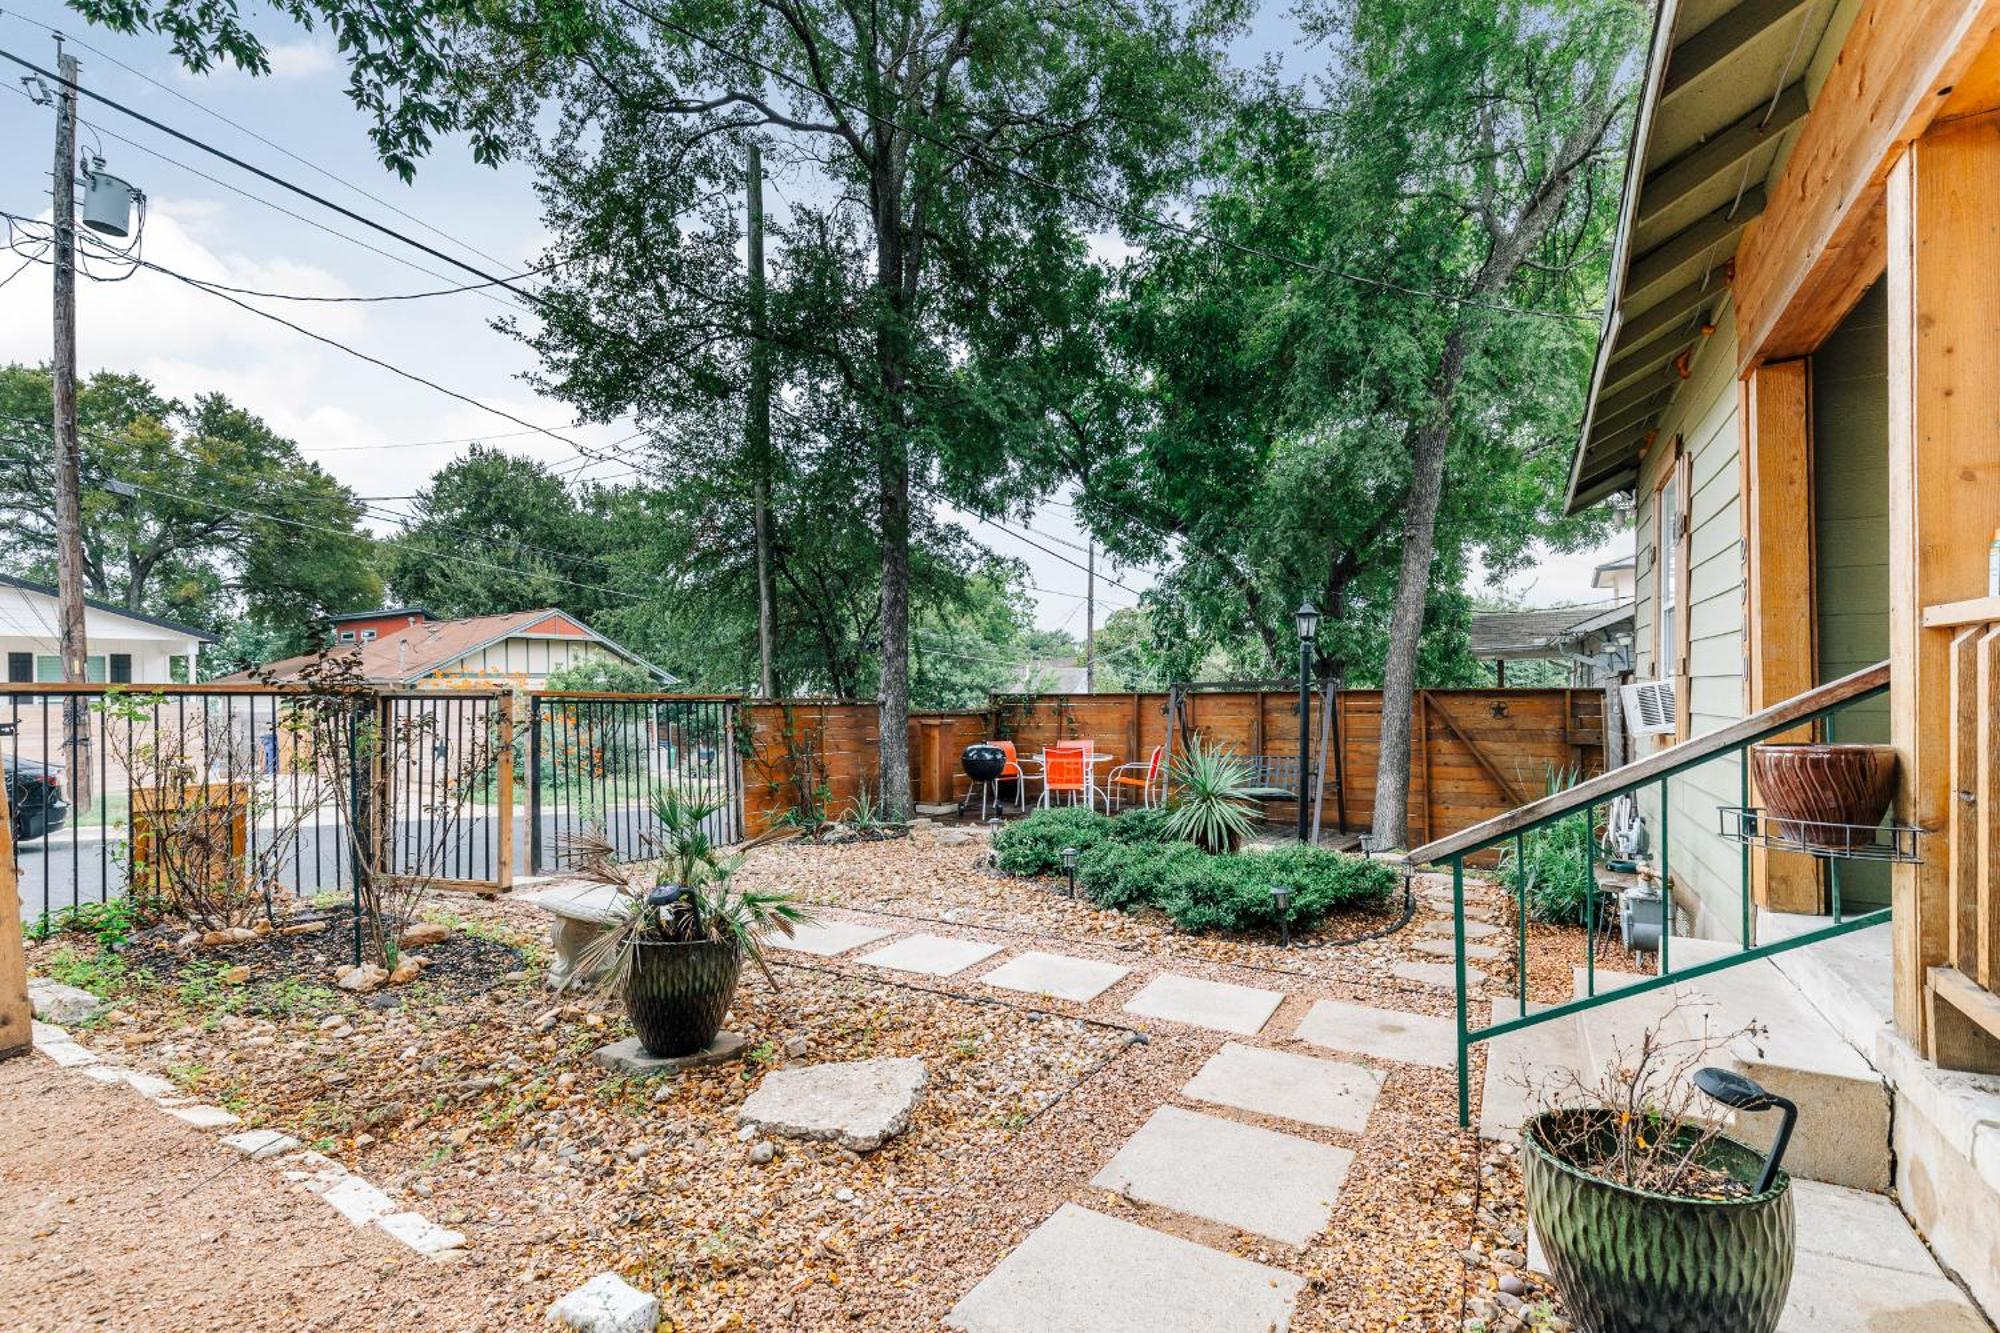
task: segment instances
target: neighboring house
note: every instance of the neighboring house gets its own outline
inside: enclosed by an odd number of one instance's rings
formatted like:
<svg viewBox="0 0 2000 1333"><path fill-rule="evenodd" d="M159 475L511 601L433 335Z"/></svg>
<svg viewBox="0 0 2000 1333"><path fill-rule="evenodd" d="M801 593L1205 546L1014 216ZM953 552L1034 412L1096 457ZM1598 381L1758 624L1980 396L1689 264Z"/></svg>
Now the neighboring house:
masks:
<svg viewBox="0 0 2000 1333"><path fill-rule="evenodd" d="M349 614L334 619L335 646L357 653L364 678L374 684L408 687L439 688L458 686L505 685L518 688L541 688L551 673L595 659L614 659L643 668L664 686L678 683L675 678L595 631L574 616L555 608L453 620L437 620L421 608L401 608L391 611ZM317 658L315 653L273 662L257 674L290 681ZM229 680L254 680L252 673L242 673Z"/></svg>
<svg viewBox="0 0 2000 1333"><path fill-rule="evenodd" d="M2000 531L2000 280L1993 231L2000 200L2000 10L1973 0L1844 0L1822 5L1663 0L1635 128L1605 319L1567 497L1572 513L1622 491L1635 499L1636 673L1658 710L1660 771L1637 794L1654 831L1670 826L1672 889L1699 934L1745 945L1800 940L1869 909L1893 908L1889 922L1782 955L1795 985L1807 987L1861 1059L1892 1108L1852 1148L1877 1153L1892 1122L1897 1195L1935 1252L1991 1311L2000 1311L2000 1079L2000 1028L2000 755L2000 587L1989 581L1989 548ZM1895 864L1788 851L1731 838L1731 809L1762 803L1725 729L1743 737L1805 717L1785 738L1888 743L1897 755L1894 819L1922 832ZM1799 1038L1779 1029L1758 1042L1797 1055ZM1848 1115L1816 1094L1809 1114Z"/></svg>
<svg viewBox="0 0 2000 1333"><path fill-rule="evenodd" d="M1603 685L1629 671L1633 623L1633 603L1627 602L1583 607L1476 613L1471 617L1470 634L1474 658L1495 664L1497 685L1506 687L1508 662L1540 661L1565 663L1571 684L1579 686Z"/></svg>
<svg viewBox="0 0 2000 1333"><path fill-rule="evenodd" d="M195 679L201 645L216 643L214 636L177 622L125 610L95 599L85 599L86 679L94 683L164 684ZM59 650L57 589L0 573L0 651L4 651L8 684L61 683L64 677Z"/></svg>
<svg viewBox="0 0 2000 1333"><path fill-rule="evenodd" d="M1613 600L1620 602L1629 602L1634 599L1636 588L1636 553L1600 564L1594 568L1592 587L1608 592Z"/></svg>
<svg viewBox="0 0 2000 1333"><path fill-rule="evenodd" d="M1056 658L1030 661L1019 668L1015 676L1000 693L1085 694L1089 687L1089 672L1073 658Z"/></svg>

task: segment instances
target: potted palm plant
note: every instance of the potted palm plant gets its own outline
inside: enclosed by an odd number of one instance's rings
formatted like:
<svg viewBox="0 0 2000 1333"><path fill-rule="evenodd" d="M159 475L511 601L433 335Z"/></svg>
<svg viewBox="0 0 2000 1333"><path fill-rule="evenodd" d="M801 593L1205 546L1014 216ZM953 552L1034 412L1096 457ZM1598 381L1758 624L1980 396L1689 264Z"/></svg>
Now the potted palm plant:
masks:
<svg viewBox="0 0 2000 1333"><path fill-rule="evenodd" d="M1523 1168L1530 1215L1569 1317L1586 1333L1670 1333L1698 1329L1728 1329L1735 1333L1772 1333L1784 1309L1795 1257L1793 1204L1788 1178L1779 1167L1796 1109L1730 1070L1697 1067L1709 1041L1662 1041L1655 1029L1644 1036L1636 1059L1619 1059L1596 1086L1577 1081L1567 1104L1541 1113L1523 1126ZM1786 1117L1768 1156L1721 1134L1717 1105L1747 1112L1782 1110Z"/></svg>
<svg viewBox="0 0 2000 1333"><path fill-rule="evenodd" d="M571 838L583 874L619 889L614 917L602 936L582 954L575 975L595 978L594 985L620 994L641 1044L649 1055L668 1058L696 1054L713 1042L728 1011L746 956L776 985L763 956L763 940L774 931L787 936L811 919L787 894L747 890L734 882L750 848L793 832L784 828L728 854L714 845L706 826L722 805L664 788L653 794L652 809L661 831L647 839L658 856L647 875L635 876L600 832Z"/></svg>

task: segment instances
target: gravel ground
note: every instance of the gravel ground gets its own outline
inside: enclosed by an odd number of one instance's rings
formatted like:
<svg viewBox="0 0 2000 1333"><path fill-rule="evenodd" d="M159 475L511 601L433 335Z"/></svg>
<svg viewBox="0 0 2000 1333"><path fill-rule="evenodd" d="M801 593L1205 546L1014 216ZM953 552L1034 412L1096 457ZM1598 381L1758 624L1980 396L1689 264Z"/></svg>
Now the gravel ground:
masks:
<svg viewBox="0 0 2000 1333"><path fill-rule="evenodd" d="M495 1308L482 1328L536 1321L552 1299L608 1267L661 1294L668 1329L927 1329L1064 1200L1283 1267L1308 1279L1295 1330L1460 1329L1470 1300L1492 1299L1491 1251L1505 1246L1506 1181L1458 1126L1451 1071L1344 1056L1389 1074L1365 1135L1319 1130L1180 1099L1177 1091L1229 1037L1124 1013L1122 1004L1163 969L1286 994L1256 1043L1326 1057L1289 1036L1319 997L1448 1017L1451 992L1391 976L1396 961L1449 962L1418 950L1440 881L1417 876L1413 918L1401 930L1346 945L1282 950L1274 942L1179 935L1162 918L1106 912L983 868L985 847L924 832L892 843L761 849L744 873L758 887L789 887L837 918L989 941L1002 951L953 978L909 978L841 959L779 958L777 991L749 969L727 1026L750 1038L750 1059L647 1084L606 1076L588 1061L591 1050L630 1032L616 1005L552 1002L538 984L546 915L523 901L449 902L460 928L522 949L529 974L474 997L415 982L384 1009L324 989L256 977L239 989L146 983L132 958L124 974L99 979L122 999L113 1015L79 1036L245 1116L299 1135L442 1223L463 1231ZM1174 1104L1343 1146L1356 1154L1330 1226L1303 1251L1093 1190L1087 1181L1160 1104ZM767 1067L915 1054L932 1076L909 1132L871 1155L778 1139L768 1164L737 1134L733 1112ZM1036 948L1116 962L1134 973L1085 1006L991 990L975 979L1011 956ZM1549 999L1582 935L1535 926L1532 948L1560 956L1530 972L1534 995ZM1330 920L1317 940L1371 934L1399 920L1401 904ZM1468 899L1511 924L1505 895L1469 880ZM75 940L35 946L31 963L44 971ZM1487 989L1508 994L1512 971L1502 959Z"/></svg>
<svg viewBox="0 0 2000 1333"><path fill-rule="evenodd" d="M0 1325L12 1330L108 1329L200 1333L222 1328L287 1333L407 1329L479 1330L534 1327L540 1322L493 1303L497 1292L476 1254L453 1266L438 1266L373 1228L358 1228L266 1166L248 1163L209 1134L177 1122L127 1089L101 1086L35 1055L0 1063Z"/></svg>

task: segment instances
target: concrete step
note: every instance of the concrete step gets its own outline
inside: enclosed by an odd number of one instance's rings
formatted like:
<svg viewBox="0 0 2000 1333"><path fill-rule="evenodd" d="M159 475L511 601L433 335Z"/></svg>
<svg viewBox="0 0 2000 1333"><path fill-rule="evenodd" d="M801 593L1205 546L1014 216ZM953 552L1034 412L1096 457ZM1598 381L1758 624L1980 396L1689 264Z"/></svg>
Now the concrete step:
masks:
<svg viewBox="0 0 2000 1333"><path fill-rule="evenodd" d="M1794 1101L1800 1116L1784 1162L1796 1177L1879 1193L1889 1190L1892 1180L1890 1096L1882 1076L1771 961L1758 960L1701 977L1689 984L1712 1036L1723 1039L1754 1025L1758 1033L1730 1040L1727 1062L1772 1092ZM1731 1134L1755 1146L1768 1147L1781 1121L1775 1113L1737 1116ZM1671 955L1676 963L1691 966L1735 952L1735 945L1692 939L1681 941Z"/></svg>
<svg viewBox="0 0 2000 1333"><path fill-rule="evenodd" d="M1675 1086L1666 1081L1672 1065L1687 1063L1706 1034L1698 999L1682 986L1670 986L1638 994L1576 1015L1587 1079L1595 1086L1605 1073L1631 1064L1638 1058L1646 1033L1657 1030L1660 1042L1672 1043L1674 1048L1656 1062L1662 1074L1658 1082L1648 1079L1653 1096L1674 1104L1701 1105L1700 1099L1688 1096L1685 1083ZM1599 968L1595 974L1595 993L1601 996L1649 978L1643 976ZM1580 1000L1590 994L1587 969L1578 967L1573 976L1573 995Z"/></svg>
<svg viewBox="0 0 2000 1333"><path fill-rule="evenodd" d="M1548 1105L1560 1100L1585 1067L1577 1016L1570 1015L1489 1041L1481 1099L1480 1134L1488 1140L1514 1140L1525 1121ZM1491 1022L1508 1022L1519 1015L1519 1000L1504 998L1492 1000ZM1530 1004L1530 1013L1546 1010L1548 1006Z"/></svg>
<svg viewBox="0 0 2000 1333"><path fill-rule="evenodd" d="M1872 1059L1880 1035L1894 1010L1892 972L1889 956L1889 925L1885 923L1773 956L1772 963L1852 1046ZM1828 925L1830 918L1760 911L1756 926L1759 942L1770 943Z"/></svg>

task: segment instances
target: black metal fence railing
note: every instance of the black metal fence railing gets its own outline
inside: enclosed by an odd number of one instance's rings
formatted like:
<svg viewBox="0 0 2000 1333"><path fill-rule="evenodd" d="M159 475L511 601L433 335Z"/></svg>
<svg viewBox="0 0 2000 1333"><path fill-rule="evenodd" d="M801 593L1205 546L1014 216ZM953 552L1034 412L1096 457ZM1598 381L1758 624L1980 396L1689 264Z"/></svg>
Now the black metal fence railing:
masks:
<svg viewBox="0 0 2000 1333"><path fill-rule="evenodd" d="M622 857L652 856L652 793L666 786L717 806L706 827L719 845L743 837L742 774L735 743L738 701L731 697L615 694L512 694L494 690L364 691L322 696L280 686L85 686L0 684L0 741L24 923L32 926L156 883L190 843L230 864L240 889L260 896L349 900L370 863L389 876L423 877L443 886L489 892L509 887L518 866L539 874L567 868L566 837L600 827ZM349 833L350 811L373 809L386 802L379 856L365 856Z"/></svg>
<svg viewBox="0 0 2000 1333"><path fill-rule="evenodd" d="M545 692L530 696L525 771L529 791L528 866L534 875L573 867L577 859L568 841L585 830L601 831L623 859L645 859L653 854L651 839L660 831L650 800L655 791L671 786L684 796L718 806L706 823L709 837L720 845L743 838L741 769L734 741L739 701L727 696Z"/></svg>

